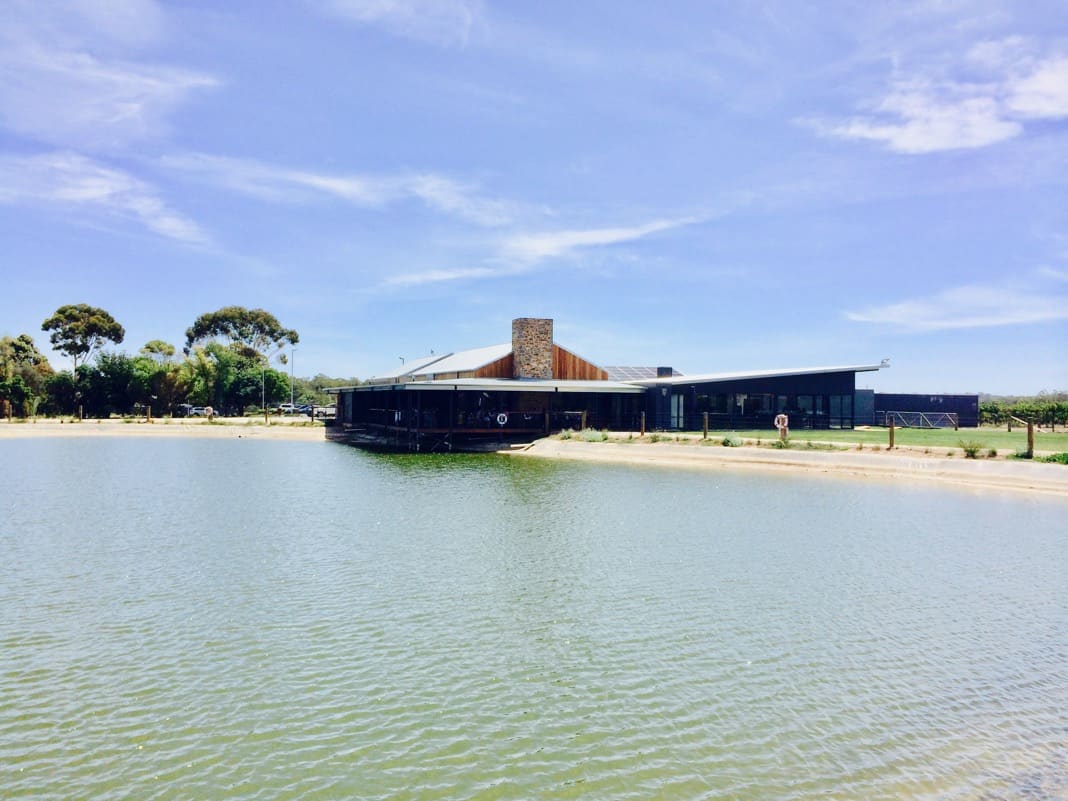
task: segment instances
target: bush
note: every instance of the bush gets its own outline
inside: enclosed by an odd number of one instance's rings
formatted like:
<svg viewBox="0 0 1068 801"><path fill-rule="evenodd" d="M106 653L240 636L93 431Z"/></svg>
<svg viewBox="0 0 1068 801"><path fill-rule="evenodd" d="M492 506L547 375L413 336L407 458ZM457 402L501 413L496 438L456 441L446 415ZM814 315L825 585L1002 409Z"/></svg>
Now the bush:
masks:
<svg viewBox="0 0 1068 801"><path fill-rule="evenodd" d="M988 458L995 458L998 456L998 452L996 448L990 448L987 453Z"/></svg>
<svg viewBox="0 0 1068 801"><path fill-rule="evenodd" d="M792 446L788 439L772 440L771 447L778 449L788 449Z"/></svg>
<svg viewBox="0 0 1068 801"><path fill-rule="evenodd" d="M608 440L608 435L606 431L599 431L595 429L586 429L581 432L581 439L586 442L602 442Z"/></svg>
<svg viewBox="0 0 1068 801"><path fill-rule="evenodd" d="M975 459L984 448L984 444L974 441L967 441L961 440L959 442L959 446L964 453L965 458L971 459Z"/></svg>
<svg viewBox="0 0 1068 801"><path fill-rule="evenodd" d="M725 447L738 447L743 445L745 441L733 434L724 437L721 444Z"/></svg>
<svg viewBox="0 0 1068 801"><path fill-rule="evenodd" d="M1068 452L1062 452L1049 455L1040 459L1041 462L1048 463L1054 463L1068 465Z"/></svg>
<svg viewBox="0 0 1068 801"><path fill-rule="evenodd" d="M561 440L570 440L573 436L573 431L570 429L565 429L560 432L559 436Z"/></svg>

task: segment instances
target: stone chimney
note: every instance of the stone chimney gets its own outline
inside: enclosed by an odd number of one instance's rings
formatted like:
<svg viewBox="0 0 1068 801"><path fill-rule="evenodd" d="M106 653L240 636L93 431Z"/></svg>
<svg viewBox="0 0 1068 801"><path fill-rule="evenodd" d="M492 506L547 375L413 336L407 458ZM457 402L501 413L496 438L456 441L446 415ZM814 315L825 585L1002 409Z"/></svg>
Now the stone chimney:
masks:
<svg viewBox="0 0 1068 801"><path fill-rule="evenodd" d="M514 362L513 378L522 379L527 378L552 379L553 319L517 318L512 321L512 343Z"/></svg>

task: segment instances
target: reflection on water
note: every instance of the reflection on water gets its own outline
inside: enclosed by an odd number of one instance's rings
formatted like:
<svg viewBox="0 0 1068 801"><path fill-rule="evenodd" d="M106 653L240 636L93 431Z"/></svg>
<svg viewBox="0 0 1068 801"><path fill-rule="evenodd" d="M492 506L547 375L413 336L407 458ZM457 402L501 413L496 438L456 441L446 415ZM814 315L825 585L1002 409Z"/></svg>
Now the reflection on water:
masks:
<svg viewBox="0 0 1068 801"><path fill-rule="evenodd" d="M1068 537L1062 503L879 484L571 464L481 456L380 456L326 443L72 439L4 442L6 472L0 502L0 789L10 798L661 798L1068 798L1068 581Z"/></svg>

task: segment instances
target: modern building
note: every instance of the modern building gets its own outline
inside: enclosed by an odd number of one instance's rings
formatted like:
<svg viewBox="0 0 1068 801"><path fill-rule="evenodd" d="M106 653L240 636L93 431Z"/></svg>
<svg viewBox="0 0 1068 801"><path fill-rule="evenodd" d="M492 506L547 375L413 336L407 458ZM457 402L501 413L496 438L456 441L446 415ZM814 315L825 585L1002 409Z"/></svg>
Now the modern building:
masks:
<svg viewBox="0 0 1068 801"><path fill-rule="evenodd" d="M330 390L337 394L337 418L327 431L329 439L394 449L423 451L481 449L516 440L527 440L566 428L594 428L621 431L662 430L701 430L706 424L711 428L773 428L773 419L780 411L789 414L792 428L853 428L855 373L882 369L886 364L809 368L684 376L670 367L599 367L555 343L552 319L520 318L512 321L512 342L406 361L396 370L370 379L363 385Z"/></svg>

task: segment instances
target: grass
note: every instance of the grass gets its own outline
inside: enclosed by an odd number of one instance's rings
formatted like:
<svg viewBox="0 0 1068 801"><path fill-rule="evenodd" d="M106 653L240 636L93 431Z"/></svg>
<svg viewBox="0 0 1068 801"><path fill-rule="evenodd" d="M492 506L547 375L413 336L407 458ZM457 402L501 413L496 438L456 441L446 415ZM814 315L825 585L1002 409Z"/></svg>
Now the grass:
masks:
<svg viewBox="0 0 1068 801"><path fill-rule="evenodd" d="M1046 463L1055 463L1064 465L1068 465L1068 452L1061 452L1042 457L1038 461Z"/></svg>
<svg viewBox="0 0 1068 801"><path fill-rule="evenodd" d="M982 440L983 447L1002 452L1022 451L1026 449L1027 434L1025 430L1017 428L1010 432L998 427L985 427L977 429L929 429L895 428L895 442L896 446L938 449L960 447L959 443L963 434ZM886 446L889 442L888 428L872 428L850 430L790 430L790 439L795 445L809 441L816 442L830 442L852 445L859 450L872 446ZM1068 433L1058 431L1057 433L1042 432L1035 435L1035 450L1047 452L1068 451ZM743 439L767 438L770 432L758 430L731 432L736 437Z"/></svg>

